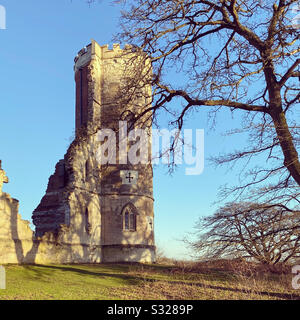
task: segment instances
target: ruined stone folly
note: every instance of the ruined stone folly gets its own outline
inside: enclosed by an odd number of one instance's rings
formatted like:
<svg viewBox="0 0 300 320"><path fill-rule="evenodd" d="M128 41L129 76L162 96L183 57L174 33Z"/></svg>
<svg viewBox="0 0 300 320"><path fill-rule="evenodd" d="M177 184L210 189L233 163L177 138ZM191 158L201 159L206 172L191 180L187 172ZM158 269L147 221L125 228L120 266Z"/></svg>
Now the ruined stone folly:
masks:
<svg viewBox="0 0 300 320"><path fill-rule="evenodd" d="M89 263L112 262L155 262L153 195L153 183L151 162L129 162L126 153L132 144L127 139L128 128L142 128L147 132L148 138L146 144L148 155L151 155L151 127L149 118L141 122L141 127L134 120L137 109L151 102L151 86L142 86L131 94L131 99L121 99L126 96L125 91L131 76L135 73L130 71L133 59L140 51L127 45L123 50L118 44L112 47L100 46L97 42L93 42L78 52L74 66L76 89L76 134L63 159L58 161L54 173L49 179L46 193L33 213L32 219L36 228L33 232L29 226L29 222L22 219L18 212L18 201L2 191L2 184L9 181L0 163L0 263ZM115 158L111 161L102 161L106 154L99 153L99 147L108 141L99 137L99 131L104 129L116 133L116 150L112 153ZM120 127L121 123L126 123L126 127Z"/></svg>

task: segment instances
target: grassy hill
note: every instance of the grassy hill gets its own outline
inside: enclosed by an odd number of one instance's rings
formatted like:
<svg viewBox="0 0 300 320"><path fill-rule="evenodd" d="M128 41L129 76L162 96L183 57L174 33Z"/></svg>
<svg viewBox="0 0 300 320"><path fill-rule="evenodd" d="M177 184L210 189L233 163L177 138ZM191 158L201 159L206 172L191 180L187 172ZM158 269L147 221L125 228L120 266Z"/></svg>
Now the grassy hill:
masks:
<svg viewBox="0 0 300 320"><path fill-rule="evenodd" d="M35 300L58 299L77 299L106 300L157 299L161 300L168 299L266 299L300 299L300 292L291 288L291 274L274 274L270 273L254 274L240 270L226 270L216 267L191 268L183 264L170 266L164 265L122 264L99 264L95 265L6 265L7 290L0 290L0 300L10 299L31 299Z"/></svg>

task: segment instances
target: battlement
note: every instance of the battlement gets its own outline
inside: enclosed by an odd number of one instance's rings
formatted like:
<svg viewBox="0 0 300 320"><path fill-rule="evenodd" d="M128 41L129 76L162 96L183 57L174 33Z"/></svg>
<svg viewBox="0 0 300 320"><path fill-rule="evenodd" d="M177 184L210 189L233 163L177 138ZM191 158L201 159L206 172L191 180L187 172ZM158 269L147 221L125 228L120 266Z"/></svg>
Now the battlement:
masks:
<svg viewBox="0 0 300 320"><path fill-rule="evenodd" d="M106 59L110 59L120 57L122 53L131 52L137 52L138 48L129 44L125 44L123 49L121 48L119 43L114 43L110 48L108 44L101 46L93 39L90 44L80 50L74 59L75 64L74 69L75 73L81 68L88 64L89 62L97 56L98 58L103 60Z"/></svg>
<svg viewBox="0 0 300 320"><path fill-rule="evenodd" d="M80 50L74 60L75 64L74 66L74 70L75 72L79 70L79 69L83 67L91 61L92 53L92 43L88 45Z"/></svg>

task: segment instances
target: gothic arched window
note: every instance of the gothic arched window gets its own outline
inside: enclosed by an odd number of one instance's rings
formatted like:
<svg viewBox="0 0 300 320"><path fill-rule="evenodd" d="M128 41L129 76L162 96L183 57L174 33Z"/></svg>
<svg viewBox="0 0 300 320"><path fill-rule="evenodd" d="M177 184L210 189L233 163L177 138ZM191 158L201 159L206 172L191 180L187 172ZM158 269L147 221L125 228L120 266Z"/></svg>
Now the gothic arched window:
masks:
<svg viewBox="0 0 300 320"><path fill-rule="evenodd" d="M135 207L132 203L127 203L122 210L122 226L124 231L136 231L137 227L137 211Z"/></svg>

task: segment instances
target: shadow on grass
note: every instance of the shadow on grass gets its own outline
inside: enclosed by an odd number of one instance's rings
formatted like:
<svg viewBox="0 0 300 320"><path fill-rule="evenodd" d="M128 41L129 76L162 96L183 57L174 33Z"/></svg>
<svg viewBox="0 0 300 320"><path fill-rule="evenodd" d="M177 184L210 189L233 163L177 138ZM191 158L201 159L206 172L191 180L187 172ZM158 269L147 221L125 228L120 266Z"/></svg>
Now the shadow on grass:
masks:
<svg viewBox="0 0 300 320"><path fill-rule="evenodd" d="M25 268L36 273L40 281L45 275L50 276L51 272L44 272L47 270L57 270L69 272L76 273L80 275L85 275L97 277L110 277L115 279L120 280L126 281L128 285L139 285L142 281L153 282L151 283L160 282L164 282L169 284L195 286L215 290L220 290L234 292L238 292L242 293L247 294L251 293L259 295L264 295L270 297L293 300L300 300L300 295L291 294L287 293L273 292L254 290L253 291L245 289L240 288L233 288L213 285L198 283L200 282L189 282L177 280L177 281L146 278L146 277L128 275L124 274L107 272L103 271L96 271L87 270L82 268L78 268L76 265L72 266L41 265L26 265ZM108 268L110 272L112 269L118 272L127 272L132 264L110 265L102 264L100 265L82 265L83 267L94 268L101 268L102 270ZM146 269L153 266L144 266L145 270ZM40 268L44 270L38 270L37 268Z"/></svg>
<svg viewBox="0 0 300 320"><path fill-rule="evenodd" d="M68 266L44 265L34 264L36 265L24 265L24 268L31 271L35 273L37 278L41 281L46 276L51 276L51 270L56 270L70 272L75 273L81 275L86 275L96 277L103 277L101 278L109 277L114 278L120 280L126 281L128 285L135 285L139 284L141 280L145 279L133 276L124 274L107 272L95 271L88 270L76 267L76 265L68 267ZM118 272L125 272L124 268L118 268L114 268ZM82 265L88 267L93 267L93 265ZM110 266L110 271L114 267ZM44 272L47 270L50 272ZM101 267L103 270L102 266Z"/></svg>
<svg viewBox="0 0 300 320"><path fill-rule="evenodd" d="M285 293L272 292L255 290L251 291L252 290L234 288L218 286L204 284L198 283L189 283L181 281L175 281L177 282L171 281L164 281L170 284L180 284L187 285L196 286L204 288L216 290L220 290L234 292L238 292L247 294L251 293L259 295L265 295L265 296L278 298L292 300L300 300L300 295L291 294Z"/></svg>

